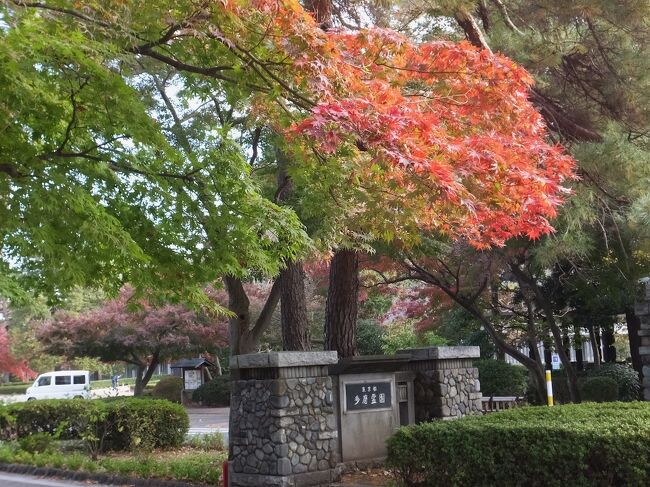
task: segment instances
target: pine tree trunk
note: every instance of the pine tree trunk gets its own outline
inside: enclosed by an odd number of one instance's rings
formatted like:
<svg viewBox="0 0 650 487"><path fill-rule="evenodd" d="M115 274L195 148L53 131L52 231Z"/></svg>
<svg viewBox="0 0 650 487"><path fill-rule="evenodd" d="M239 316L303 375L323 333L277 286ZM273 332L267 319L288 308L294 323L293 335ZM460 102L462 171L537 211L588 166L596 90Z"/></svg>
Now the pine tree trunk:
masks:
<svg viewBox="0 0 650 487"><path fill-rule="evenodd" d="M604 326L602 335L603 349L603 361L606 363L614 363L616 360L616 350L614 344L615 337L614 336L614 328L612 324Z"/></svg>
<svg viewBox="0 0 650 487"><path fill-rule="evenodd" d="M292 263L288 263L286 268L282 272L280 277L281 283L281 322L283 350L287 350L306 351L311 349L308 333L309 327L309 322L307 314L306 301L304 286L304 272L302 267L302 263L300 261Z"/></svg>
<svg viewBox="0 0 650 487"><path fill-rule="evenodd" d="M548 336L544 342L544 364L546 369L550 370L552 367L552 344L549 337L548 339Z"/></svg>
<svg viewBox="0 0 650 487"><path fill-rule="evenodd" d="M584 369L583 341L581 334L581 329L579 326L575 326L574 329L574 341L573 339L574 344L576 359L576 366L578 371L583 371Z"/></svg>
<svg viewBox="0 0 650 487"><path fill-rule="evenodd" d="M551 333L554 347L566 372L571 402L577 403L581 402L577 373L564 347L563 334L555 318L552 304L550 298L540 286L528 270L522 269L519 262L514 262L509 266L512 272L521 287L526 287L533 291L538 308L544 312L544 319ZM551 364L547 363L547 368Z"/></svg>
<svg viewBox="0 0 650 487"><path fill-rule="evenodd" d="M603 347L602 348L601 331L600 326L595 326L594 328L595 338L597 345L597 349L599 360L599 364L600 366L604 362Z"/></svg>
<svg viewBox="0 0 650 487"><path fill-rule="evenodd" d="M311 346L309 339L309 324L304 287L304 273L301 260L294 262L285 262L286 267L281 273L280 278L281 323L283 350L291 350L302 351L309 350ZM280 204L285 204L289 201L294 190L293 182L288 173L288 157L282 150L276 149L276 159L278 168L276 201Z"/></svg>
<svg viewBox="0 0 650 487"><path fill-rule="evenodd" d="M640 328L640 321L639 317L635 315L633 308L629 307L625 311L630 349L631 358L633 367L639 374L641 376L643 367L640 354L639 353L639 347L641 346L641 342L639 334Z"/></svg>
<svg viewBox="0 0 650 487"><path fill-rule="evenodd" d="M344 249L336 252L330 265L328 293L326 307L325 338L325 345L327 350L336 350L340 357L350 357L357 354L356 345L356 325L358 306L359 279L358 275L359 265L359 258L356 251Z"/></svg>
<svg viewBox="0 0 650 487"><path fill-rule="evenodd" d="M599 346L595 331L595 325L592 324L589 328L589 336L593 354L594 358L594 367L600 367L601 363L600 357Z"/></svg>

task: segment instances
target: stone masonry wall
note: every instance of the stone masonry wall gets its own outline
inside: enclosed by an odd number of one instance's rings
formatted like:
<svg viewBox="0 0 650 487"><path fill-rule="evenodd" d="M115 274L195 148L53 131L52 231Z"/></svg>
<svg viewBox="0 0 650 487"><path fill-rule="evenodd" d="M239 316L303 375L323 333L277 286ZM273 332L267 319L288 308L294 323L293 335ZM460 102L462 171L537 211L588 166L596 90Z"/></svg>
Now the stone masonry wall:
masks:
<svg viewBox="0 0 650 487"><path fill-rule="evenodd" d="M640 341L639 354L641 358L642 366L642 399L650 402L650 315L646 314L646 315L639 316L640 320L640 326L639 335Z"/></svg>
<svg viewBox="0 0 650 487"><path fill-rule="evenodd" d="M638 332L640 344L638 350L642 366L641 374L642 376L641 398L646 401L650 401L650 278L645 278L641 280L642 285L639 293L636 297L635 309L635 313L640 322L639 332Z"/></svg>
<svg viewBox="0 0 650 487"><path fill-rule="evenodd" d="M232 485L261 485L262 480L253 476L259 475L284 477L299 476L313 477L312 481L303 483L313 485L321 472L323 478L329 478L329 473L338 464L338 435L332 402L332 379L328 377L305 377L258 380L239 380L232 383L230 419ZM275 485L275 479L269 478L263 481L264 485ZM294 485L291 481L280 485ZM298 486L304 482L295 482Z"/></svg>
<svg viewBox="0 0 650 487"><path fill-rule="evenodd" d="M478 369L471 367L452 368L454 369L428 370L418 372L414 384L415 408L415 422L429 421L435 418L444 418L461 417L466 415L481 414L482 409L481 402L481 396Z"/></svg>

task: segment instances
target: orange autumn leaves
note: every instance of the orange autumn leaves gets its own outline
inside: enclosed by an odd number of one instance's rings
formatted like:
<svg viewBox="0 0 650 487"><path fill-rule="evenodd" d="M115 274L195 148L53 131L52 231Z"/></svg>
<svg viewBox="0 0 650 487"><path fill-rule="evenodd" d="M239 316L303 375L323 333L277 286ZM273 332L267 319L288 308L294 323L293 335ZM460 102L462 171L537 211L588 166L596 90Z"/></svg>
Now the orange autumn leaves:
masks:
<svg viewBox="0 0 650 487"><path fill-rule="evenodd" d="M466 42L456 43L436 41L419 44L393 31L382 29L324 32L296 1L274 0L255 0L228 6L236 16L250 15L267 28L264 41L289 64L286 74L291 85L311 101L309 112L294 123L289 132L301 135L299 143L325 157L353 159L353 176L375 187L389 186L392 191L368 197L389 199L386 206L405 210L395 212L395 218L414 218L419 229L443 232L454 238L465 238L478 248L501 245L509 238L520 236L536 238L553 230L550 223L567 193L566 181L574 177L574 162L560 147L548 144L543 121L526 96L533 79L526 71L504 56L477 49Z"/></svg>

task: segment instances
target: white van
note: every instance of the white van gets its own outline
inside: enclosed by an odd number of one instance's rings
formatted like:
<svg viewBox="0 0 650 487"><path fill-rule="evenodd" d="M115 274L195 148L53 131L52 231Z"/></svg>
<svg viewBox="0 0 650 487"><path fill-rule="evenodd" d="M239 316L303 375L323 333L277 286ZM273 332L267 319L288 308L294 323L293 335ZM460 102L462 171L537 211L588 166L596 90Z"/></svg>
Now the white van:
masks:
<svg viewBox="0 0 650 487"><path fill-rule="evenodd" d="M26 392L27 400L44 399L57 399L90 398L90 372L82 370L63 371L49 372L39 375L32 386L28 388Z"/></svg>

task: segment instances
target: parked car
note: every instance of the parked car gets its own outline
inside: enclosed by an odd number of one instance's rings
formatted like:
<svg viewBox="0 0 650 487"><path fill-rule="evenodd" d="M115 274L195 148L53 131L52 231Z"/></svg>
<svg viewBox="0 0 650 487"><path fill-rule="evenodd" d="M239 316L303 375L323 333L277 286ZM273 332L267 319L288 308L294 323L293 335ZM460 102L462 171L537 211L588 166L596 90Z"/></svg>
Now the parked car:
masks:
<svg viewBox="0 0 650 487"><path fill-rule="evenodd" d="M33 385L26 390L27 400L44 399L57 399L90 398L90 372L83 370L69 370L44 373L38 376Z"/></svg>

